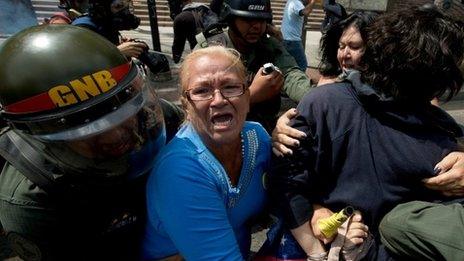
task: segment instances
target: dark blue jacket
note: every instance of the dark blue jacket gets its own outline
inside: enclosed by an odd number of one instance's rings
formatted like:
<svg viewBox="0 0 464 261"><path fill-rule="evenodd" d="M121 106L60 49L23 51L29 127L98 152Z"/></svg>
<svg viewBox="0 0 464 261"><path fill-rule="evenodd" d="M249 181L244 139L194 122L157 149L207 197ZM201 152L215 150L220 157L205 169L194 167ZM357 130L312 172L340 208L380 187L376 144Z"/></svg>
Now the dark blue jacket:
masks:
<svg viewBox="0 0 464 261"><path fill-rule="evenodd" d="M463 136L462 131L455 121L444 111L428 103L419 105L399 104L376 93L370 86L361 84L358 72L347 77L351 80L332 84L315 89L304 97L298 106L300 115L293 121L292 126L306 133L308 137L301 144L292 157L277 160L273 170L269 176L269 188L275 203L281 211L289 228L295 228L307 221L312 215L312 203L319 203L336 212L349 204L361 211L365 222L375 236L380 219L397 204L415 199L428 200L438 200L442 197L434 191L426 189L420 180L434 175L434 165L450 152L457 149L456 137Z"/></svg>

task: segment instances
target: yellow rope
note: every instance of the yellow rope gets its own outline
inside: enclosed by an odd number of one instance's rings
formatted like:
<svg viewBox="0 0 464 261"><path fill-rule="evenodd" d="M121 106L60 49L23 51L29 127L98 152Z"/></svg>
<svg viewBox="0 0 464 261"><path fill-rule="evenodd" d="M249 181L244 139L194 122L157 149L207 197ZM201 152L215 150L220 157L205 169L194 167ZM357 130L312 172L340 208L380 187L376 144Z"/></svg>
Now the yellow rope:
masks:
<svg viewBox="0 0 464 261"><path fill-rule="evenodd" d="M318 220L317 223L318 227L323 235L327 238L331 238L333 236L337 233L337 229L353 214L354 210L354 208L350 206L348 206L339 212L332 215L330 217Z"/></svg>

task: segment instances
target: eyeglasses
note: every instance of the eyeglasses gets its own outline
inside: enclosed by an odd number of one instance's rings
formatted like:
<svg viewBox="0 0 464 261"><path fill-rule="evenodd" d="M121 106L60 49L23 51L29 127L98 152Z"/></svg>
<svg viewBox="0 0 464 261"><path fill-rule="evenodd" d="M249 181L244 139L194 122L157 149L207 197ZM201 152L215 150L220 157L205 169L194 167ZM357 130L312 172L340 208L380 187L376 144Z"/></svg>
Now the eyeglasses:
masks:
<svg viewBox="0 0 464 261"><path fill-rule="evenodd" d="M245 84L229 84L218 89L211 87L207 86L203 87L198 87L187 90L184 92L188 99L192 101L200 101L211 100L214 96L216 90L218 90L224 98L228 98L237 97L243 95L246 89Z"/></svg>

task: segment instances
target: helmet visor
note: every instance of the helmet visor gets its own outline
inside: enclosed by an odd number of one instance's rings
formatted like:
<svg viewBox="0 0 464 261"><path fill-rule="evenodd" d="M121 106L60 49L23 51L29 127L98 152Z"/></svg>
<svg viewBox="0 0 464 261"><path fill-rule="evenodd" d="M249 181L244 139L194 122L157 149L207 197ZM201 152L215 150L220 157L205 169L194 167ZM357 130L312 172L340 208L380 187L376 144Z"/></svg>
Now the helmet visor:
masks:
<svg viewBox="0 0 464 261"><path fill-rule="evenodd" d="M154 94L152 94L150 88L139 86L140 82L132 82L132 90L143 88L137 94L125 103L118 107L113 111L102 117L82 125L72 128L53 133L32 135L37 139L47 141L71 141L77 139L84 139L90 136L94 136L98 134L103 133L127 120L132 117L146 105Z"/></svg>
<svg viewBox="0 0 464 261"><path fill-rule="evenodd" d="M66 173L71 173L81 175L89 175L96 177L126 176L132 178L147 172L151 167L155 157L161 147L165 144L166 136L163 115L158 98L152 89L146 84L141 85L137 83L132 85L133 89L141 88L140 92L114 111L93 121L78 127L50 134L36 135L22 135L37 149L43 151L48 160L55 163Z"/></svg>
<svg viewBox="0 0 464 261"><path fill-rule="evenodd" d="M145 89L144 84L144 76L137 66L132 65L128 74L118 85L103 95L96 96L68 109L53 111L50 113L41 113L17 114L4 111L1 114L8 119L10 125L17 129L38 139L48 141L63 141L74 139L83 138L88 135L95 135L114 125L140 109L149 95Z"/></svg>

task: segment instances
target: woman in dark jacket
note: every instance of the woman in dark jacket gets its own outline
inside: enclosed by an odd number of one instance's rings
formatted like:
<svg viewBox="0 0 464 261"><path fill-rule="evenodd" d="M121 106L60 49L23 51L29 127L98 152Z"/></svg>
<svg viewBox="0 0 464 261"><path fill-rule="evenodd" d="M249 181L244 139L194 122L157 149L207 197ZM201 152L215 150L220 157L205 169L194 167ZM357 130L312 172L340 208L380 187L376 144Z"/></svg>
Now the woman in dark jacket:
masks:
<svg viewBox="0 0 464 261"><path fill-rule="evenodd" d="M336 212L349 204L361 211L365 223L379 245L378 226L383 216L397 204L415 199L426 200L447 200L437 193L424 187L421 180L435 175L434 165L448 153L459 149L457 139L463 135L462 130L447 113L429 103L432 98L445 96L449 99L456 95L463 83L463 77L458 67L463 58L464 36L461 25L453 21L431 6L426 6L412 10L395 12L379 17L369 29L367 45L360 68L361 74L355 71L347 74L340 83L327 85L308 94L298 105L299 116L290 125L308 135L292 157L281 159L269 177L269 189L283 214L286 222L300 244L313 244L304 240L313 235L309 221L313 213L312 204L320 204ZM372 246L368 254L368 259L387 258L387 253ZM358 238L366 238L363 233Z"/></svg>

